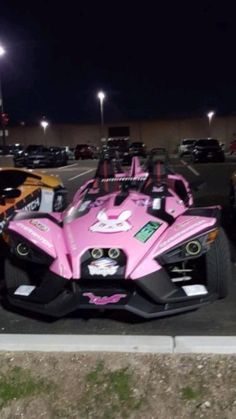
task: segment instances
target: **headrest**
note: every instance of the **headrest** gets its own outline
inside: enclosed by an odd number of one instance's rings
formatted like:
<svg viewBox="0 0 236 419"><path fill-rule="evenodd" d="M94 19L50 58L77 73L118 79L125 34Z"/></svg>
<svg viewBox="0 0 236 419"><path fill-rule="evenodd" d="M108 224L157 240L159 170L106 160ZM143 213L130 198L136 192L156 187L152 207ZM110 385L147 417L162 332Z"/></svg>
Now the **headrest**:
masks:
<svg viewBox="0 0 236 419"><path fill-rule="evenodd" d="M95 178L103 179L106 178L111 178L115 177L115 173L113 163L114 162L110 159L103 159L99 161L97 169L95 176Z"/></svg>

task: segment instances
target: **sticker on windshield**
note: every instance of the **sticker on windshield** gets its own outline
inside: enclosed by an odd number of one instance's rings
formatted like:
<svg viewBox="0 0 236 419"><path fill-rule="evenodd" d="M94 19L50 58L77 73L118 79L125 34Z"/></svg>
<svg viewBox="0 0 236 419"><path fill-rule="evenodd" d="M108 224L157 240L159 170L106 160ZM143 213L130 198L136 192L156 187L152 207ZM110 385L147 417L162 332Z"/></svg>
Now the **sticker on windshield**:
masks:
<svg viewBox="0 0 236 419"><path fill-rule="evenodd" d="M144 243L148 240L149 240L152 235L157 231L162 224L158 222L150 221L141 228L134 236L135 238Z"/></svg>

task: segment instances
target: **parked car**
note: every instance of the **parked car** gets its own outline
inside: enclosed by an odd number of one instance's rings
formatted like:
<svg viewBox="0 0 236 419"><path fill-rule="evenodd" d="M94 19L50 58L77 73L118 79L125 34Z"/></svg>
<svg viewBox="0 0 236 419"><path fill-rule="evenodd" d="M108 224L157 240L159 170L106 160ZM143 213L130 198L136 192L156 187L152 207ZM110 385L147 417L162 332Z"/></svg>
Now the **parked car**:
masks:
<svg viewBox="0 0 236 419"><path fill-rule="evenodd" d="M178 153L180 157L191 154L191 153L196 142L196 139L183 139L180 144L178 148Z"/></svg>
<svg viewBox="0 0 236 419"><path fill-rule="evenodd" d="M225 161L225 157L224 152L217 139L207 138L205 139L201 139L197 140L192 151L192 154L193 162L223 162Z"/></svg>
<svg viewBox="0 0 236 419"><path fill-rule="evenodd" d="M16 155L20 152L18 151L23 151L24 149L24 148L21 144L17 143L15 144L13 144L8 146L9 148L9 154L14 155Z"/></svg>
<svg viewBox="0 0 236 419"><path fill-rule="evenodd" d="M1 233L10 216L12 216L15 210L35 211L39 210L43 212L60 211L64 210L66 206L66 191L60 179L54 176L35 172L30 172L26 170L18 169L8 167L10 168L1 168L0 173L0 233Z"/></svg>
<svg viewBox="0 0 236 419"><path fill-rule="evenodd" d="M15 167L25 167L32 168L53 167L67 164L67 157L65 152L58 147L52 147L48 148L42 145L30 145L26 147L25 151L18 152L14 157L14 163Z"/></svg>
<svg viewBox="0 0 236 419"><path fill-rule="evenodd" d="M74 147L64 146L60 148L62 148L66 153L68 158L68 160L74 160L75 158L75 149Z"/></svg>
<svg viewBox="0 0 236 419"><path fill-rule="evenodd" d="M131 164L132 156L131 158L130 147L130 141L128 137L112 137L108 139L106 144L107 150L111 158L114 158L119 159L122 164Z"/></svg>
<svg viewBox="0 0 236 419"><path fill-rule="evenodd" d="M93 159L94 157L94 152L92 146L90 146L86 144L78 144L75 149L75 159Z"/></svg>
<svg viewBox="0 0 236 419"><path fill-rule="evenodd" d="M49 152L52 153L54 160L54 166L66 166L68 162L68 156L64 148L62 147L49 147Z"/></svg>
<svg viewBox="0 0 236 419"><path fill-rule="evenodd" d="M227 283L231 278L231 262L228 241L220 225L220 207L194 208L190 185L181 175L171 172L164 162L155 159L152 166L149 161L149 172L142 171L138 162L138 157L134 157L129 171L121 173L116 172L113 159L103 159L99 161L95 178L88 181L77 191L71 204L63 213L42 214L18 213L9 222L5 235L10 247L9 257L5 260L5 279L8 302L13 306L57 317L64 316L79 309L127 310L145 318L159 317L195 309L218 298L224 298L227 294Z"/></svg>
<svg viewBox="0 0 236 419"><path fill-rule="evenodd" d="M146 147L144 143L139 141L138 141L130 143L129 152L131 156L132 157L137 156L145 158L146 156Z"/></svg>

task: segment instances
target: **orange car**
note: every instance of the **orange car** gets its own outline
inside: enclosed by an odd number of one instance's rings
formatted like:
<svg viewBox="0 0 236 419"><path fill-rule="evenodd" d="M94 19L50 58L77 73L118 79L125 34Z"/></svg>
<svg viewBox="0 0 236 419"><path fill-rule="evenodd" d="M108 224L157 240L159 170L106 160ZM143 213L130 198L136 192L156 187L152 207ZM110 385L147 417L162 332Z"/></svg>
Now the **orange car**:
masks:
<svg viewBox="0 0 236 419"><path fill-rule="evenodd" d="M60 179L55 176L13 168L2 168L0 171L0 233L1 233L7 221L16 210L36 211L39 210L43 212L62 211L66 205L66 191Z"/></svg>

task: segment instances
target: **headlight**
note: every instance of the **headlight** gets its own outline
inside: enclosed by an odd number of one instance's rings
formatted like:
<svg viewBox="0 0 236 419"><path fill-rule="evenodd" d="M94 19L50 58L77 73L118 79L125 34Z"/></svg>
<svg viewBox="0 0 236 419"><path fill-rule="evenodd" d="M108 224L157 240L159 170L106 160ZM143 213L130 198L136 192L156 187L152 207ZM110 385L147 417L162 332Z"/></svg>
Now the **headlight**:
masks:
<svg viewBox="0 0 236 419"><path fill-rule="evenodd" d="M7 231L6 230L7 241L10 246L11 252L21 259L27 260L27 261L45 265L51 265L52 261L54 260L52 256L49 255L32 243L24 239L25 238L17 235L19 234L11 234L11 232Z"/></svg>
<svg viewBox="0 0 236 419"><path fill-rule="evenodd" d="M28 243L22 242L21 242L17 244L16 249L16 254L22 257L27 257L29 254L30 250L27 244Z"/></svg>
<svg viewBox="0 0 236 419"><path fill-rule="evenodd" d="M218 229L214 229L209 232L197 237L188 240L167 252L157 257L157 260L162 264L176 263L177 262L193 258L196 258L201 256L209 250L210 246L216 239L219 231Z"/></svg>
<svg viewBox="0 0 236 419"><path fill-rule="evenodd" d="M102 257L104 253L103 250L104 249L98 248L94 248L93 250L92 248L91 255L94 259L98 259Z"/></svg>
<svg viewBox="0 0 236 419"><path fill-rule="evenodd" d="M108 251L108 256L112 259L118 259L120 255L120 250L117 248L110 248Z"/></svg>
<svg viewBox="0 0 236 419"><path fill-rule="evenodd" d="M188 242L185 247L186 255L192 256L196 256L200 254L202 249L202 247L201 243L197 240L193 240L193 241Z"/></svg>

